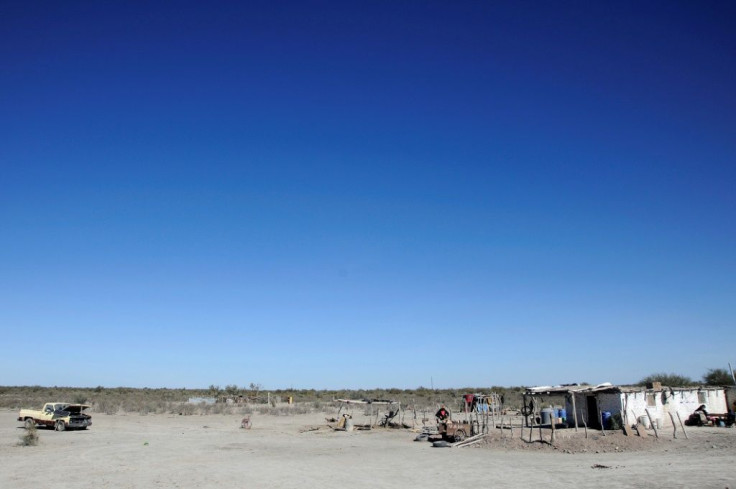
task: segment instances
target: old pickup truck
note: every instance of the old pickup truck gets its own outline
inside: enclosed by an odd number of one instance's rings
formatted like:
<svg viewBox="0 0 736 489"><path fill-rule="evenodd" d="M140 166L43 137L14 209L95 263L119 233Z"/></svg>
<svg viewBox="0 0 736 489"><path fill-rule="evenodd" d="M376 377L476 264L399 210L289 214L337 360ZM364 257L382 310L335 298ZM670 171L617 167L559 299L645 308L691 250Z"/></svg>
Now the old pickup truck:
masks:
<svg viewBox="0 0 736 489"><path fill-rule="evenodd" d="M50 402L45 404L41 410L20 409L18 420L25 423L26 428L30 428L37 425L49 427L59 431L63 431L67 429L86 429L93 424L91 416L82 412L91 406L80 404L73 404L61 402Z"/></svg>

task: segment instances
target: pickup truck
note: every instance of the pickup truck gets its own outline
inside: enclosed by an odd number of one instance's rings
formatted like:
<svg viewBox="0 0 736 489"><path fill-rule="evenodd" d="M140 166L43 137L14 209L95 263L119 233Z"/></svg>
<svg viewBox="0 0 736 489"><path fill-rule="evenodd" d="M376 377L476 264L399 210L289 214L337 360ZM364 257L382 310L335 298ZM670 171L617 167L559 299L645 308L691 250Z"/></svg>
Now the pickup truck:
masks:
<svg viewBox="0 0 736 489"><path fill-rule="evenodd" d="M50 402L45 404L41 410L21 409L18 417L18 421L24 422L26 428L30 428L36 425L49 427L59 431L63 431L67 429L86 429L92 425L91 416L82 412L91 406L80 404L73 404L61 402Z"/></svg>

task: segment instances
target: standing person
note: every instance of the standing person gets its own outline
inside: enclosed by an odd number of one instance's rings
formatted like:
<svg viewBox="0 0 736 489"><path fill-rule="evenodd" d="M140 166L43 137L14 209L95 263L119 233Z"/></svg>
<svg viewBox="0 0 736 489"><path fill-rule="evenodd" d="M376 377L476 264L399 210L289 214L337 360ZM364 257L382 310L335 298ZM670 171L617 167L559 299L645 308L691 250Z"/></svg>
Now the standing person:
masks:
<svg viewBox="0 0 736 489"><path fill-rule="evenodd" d="M475 398L475 394L466 394L462 397L464 397L465 413L469 413L468 412L473 410Z"/></svg>

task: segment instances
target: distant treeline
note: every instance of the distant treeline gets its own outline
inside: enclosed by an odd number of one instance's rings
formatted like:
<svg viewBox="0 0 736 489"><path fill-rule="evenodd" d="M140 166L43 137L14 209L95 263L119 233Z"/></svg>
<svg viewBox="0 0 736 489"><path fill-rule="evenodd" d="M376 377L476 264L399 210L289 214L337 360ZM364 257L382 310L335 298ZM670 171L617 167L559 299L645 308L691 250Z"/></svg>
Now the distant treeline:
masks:
<svg viewBox="0 0 736 489"><path fill-rule="evenodd" d="M399 401L406 409L434 409L442 403L454 410L460 408L462 395L468 393L498 394L504 398L504 407L511 409L520 409L524 387L466 387L451 389L432 389L424 387L413 389L400 389L396 388L380 389L336 390L288 389L264 390L260 384L251 383L247 386L227 385L223 387L212 385L205 389L169 388L135 388L123 387L109 388L100 386L93 388L27 386L0 386L0 408L40 407L43 403L51 401L70 402L91 405L94 411L112 414L120 412L192 414L194 408L187 402L191 398L215 398L219 400L238 400L236 407L228 407L222 403L212 406L201 406L196 409L198 413L255 412L283 414L290 411L279 405L292 398L295 407L288 408L294 412L308 410L330 410L334 399L377 399ZM643 385L656 381L664 385L673 387L698 384L717 385L733 385L735 376L729 370L714 368L707 370L699 383L689 377L672 373L656 373L643 378L638 384ZM556 398L549 402L560 402Z"/></svg>
<svg viewBox="0 0 736 489"><path fill-rule="evenodd" d="M206 389L162 388L97 387L93 388L25 386L0 386L0 408L17 409L23 407L34 407L50 401L70 402L91 405L94 411L112 414L119 412L155 413L180 411L190 398L243 399L250 406L268 405L269 400L274 407L280 403L286 403L290 397L295 404L309 404L318 409L326 409L334 399L377 399L398 401L406 408L433 409L442 403L452 408L460 408L462 394L470 393L496 393L503 396L506 407L514 409L521 406L523 387L468 387L453 389L432 389L421 387L414 389L400 389L396 388L382 389L334 390L288 389L264 390L252 383L249 387L227 386L223 388L213 385ZM210 408L214 412L226 410Z"/></svg>

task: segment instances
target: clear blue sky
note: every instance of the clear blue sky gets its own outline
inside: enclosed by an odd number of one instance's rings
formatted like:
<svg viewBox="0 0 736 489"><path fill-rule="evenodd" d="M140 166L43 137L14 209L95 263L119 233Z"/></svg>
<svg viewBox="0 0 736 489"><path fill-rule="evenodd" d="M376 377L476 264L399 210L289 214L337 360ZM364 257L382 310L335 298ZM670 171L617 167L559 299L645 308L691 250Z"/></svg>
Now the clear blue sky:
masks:
<svg viewBox="0 0 736 489"><path fill-rule="evenodd" d="M573 2L519 1L497 2L68 2L4 2L0 10L0 385L200 387L257 382L268 388L335 388L545 384L568 382L634 382L655 371L674 372L698 378L709 368L733 363L736 291L736 5L732 2Z"/></svg>

